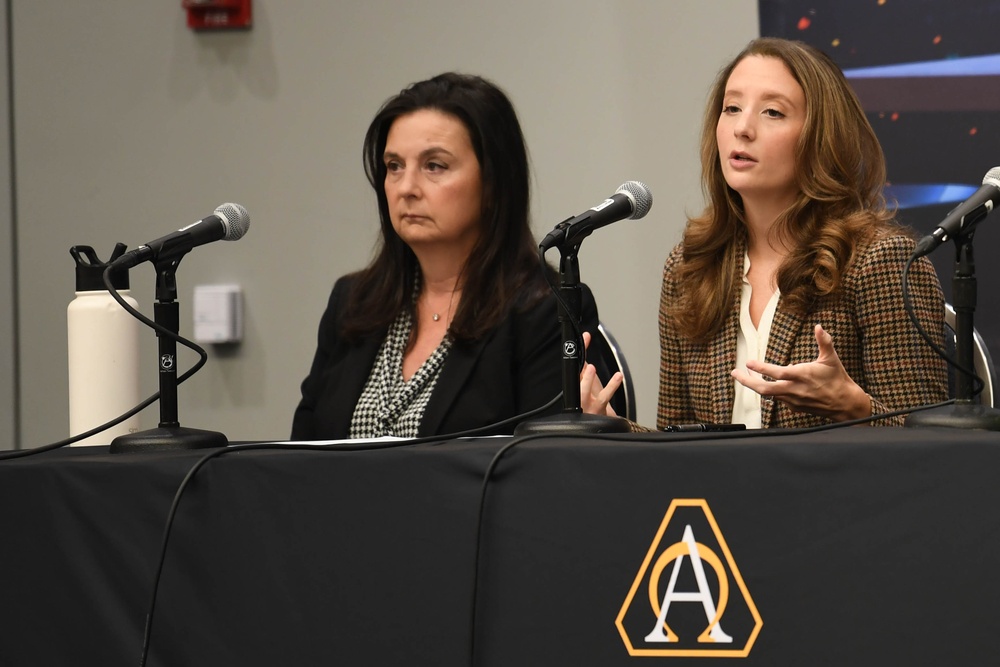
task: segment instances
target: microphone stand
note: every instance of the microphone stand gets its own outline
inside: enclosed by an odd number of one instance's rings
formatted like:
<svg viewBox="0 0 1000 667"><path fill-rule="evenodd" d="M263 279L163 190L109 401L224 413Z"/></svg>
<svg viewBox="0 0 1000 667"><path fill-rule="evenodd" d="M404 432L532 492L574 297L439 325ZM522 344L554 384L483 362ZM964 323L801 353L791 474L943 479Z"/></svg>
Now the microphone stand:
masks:
<svg viewBox="0 0 1000 667"><path fill-rule="evenodd" d="M110 444L110 453L144 451L161 451L167 449L195 449L228 446L228 440L224 433L181 427L178 420L176 338L157 331L160 399L160 420L158 428L116 437ZM154 305L154 321L175 335L179 333L179 305L176 300L176 269L182 257L182 253L157 260L154 264L156 271L156 301Z"/></svg>
<svg viewBox="0 0 1000 667"><path fill-rule="evenodd" d="M560 414L521 422L514 430L514 436L553 433L578 433L585 434L630 432L628 421L620 417L582 413L580 393L580 373L582 366L582 352L584 348L580 330L582 319L581 310L582 294L579 269L578 254L581 239L565 248L560 245L560 287L559 318L561 324L563 345L562 370L563 398L563 410Z"/></svg>
<svg viewBox="0 0 1000 667"><path fill-rule="evenodd" d="M972 240L973 234L971 229L968 234L960 234L954 238L956 246L956 264L953 279L953 303L956 313L956 362L961 368L974 369L974 315L977 299L977 283ZM963 372L959 372L956 381L956 401L953 405L911 413L903 424L909 427L944 427L1000 431L1000 410L976 402L973 395L973 378Z"/></svg>

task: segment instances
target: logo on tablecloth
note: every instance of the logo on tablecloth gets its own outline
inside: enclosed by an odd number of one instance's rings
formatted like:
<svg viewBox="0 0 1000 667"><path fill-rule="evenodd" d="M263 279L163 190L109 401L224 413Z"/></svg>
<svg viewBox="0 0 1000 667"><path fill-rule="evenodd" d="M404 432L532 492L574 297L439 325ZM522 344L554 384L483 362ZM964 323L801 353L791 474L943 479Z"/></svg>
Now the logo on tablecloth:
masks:
<svg viewBox="0 0 1000 667"><path fill-rule="evenodd" d="M675 499L667 511L642 563L616 620L616 625L630 655L653 657L747 657L763 623L715 518L704 499Z"/></svg>

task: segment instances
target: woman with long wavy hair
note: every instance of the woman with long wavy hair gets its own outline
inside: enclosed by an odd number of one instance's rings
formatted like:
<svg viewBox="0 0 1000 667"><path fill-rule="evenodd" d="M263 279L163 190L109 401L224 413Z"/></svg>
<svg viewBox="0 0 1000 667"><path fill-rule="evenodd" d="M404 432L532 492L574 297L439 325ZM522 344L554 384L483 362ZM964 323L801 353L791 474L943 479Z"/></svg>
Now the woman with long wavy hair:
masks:
<svg viewBox="0 0 1000 667"><path fill-rule="evenodd" d="M910 322L901 298L901 270L915 247L910 231L896 223L882 193L887 174L882 150L859 102L837 65L821 51L797 41L764 38L753 41L720 72L710 93L701 142L702 176L707 205L702 214L689 220L682 241L665 262L659 320L661 351L658 428L686 422L741 423L751 428L800 427L857 419L947 399L947 369ZM926 257L912 264L909 280L915 313L934 341L943 344L944 301L937 275ZM586 368L581 389L587 411L606 413L606 396L619 385L616 377L603 390ZM903 416L873 422L900 425Z"/></svg>

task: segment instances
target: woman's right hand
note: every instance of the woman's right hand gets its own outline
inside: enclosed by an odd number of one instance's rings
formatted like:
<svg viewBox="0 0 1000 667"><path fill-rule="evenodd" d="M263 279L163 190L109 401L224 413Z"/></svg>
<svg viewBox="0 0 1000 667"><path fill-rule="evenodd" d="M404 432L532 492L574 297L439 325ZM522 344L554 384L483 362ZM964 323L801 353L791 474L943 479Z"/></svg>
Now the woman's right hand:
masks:
<svg viewBox="0 0 1000 667"><path fill-rule="evenodd" d="M580 375L581 408L584 413L598 415L617 416L610 404L611 399L624 380L622 372L616 372L611 378L607 386L603 386L597 374L596 366L585 362ZM591 336L589 332L583 332L583 338L585 349L589 347Z"/></svg>

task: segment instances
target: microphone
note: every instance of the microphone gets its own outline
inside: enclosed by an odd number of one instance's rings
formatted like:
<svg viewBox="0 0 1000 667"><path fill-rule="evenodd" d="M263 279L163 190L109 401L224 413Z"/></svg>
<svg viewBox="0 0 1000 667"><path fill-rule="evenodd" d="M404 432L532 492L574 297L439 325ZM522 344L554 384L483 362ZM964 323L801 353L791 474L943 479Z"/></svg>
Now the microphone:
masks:
<svg viewBox="0 0 1000 667"><path fill-rule="evenodd" d="M195 247L207 243L218 240L234 241L240 239L248 230L250 223L249 215L245 208L239 204L225 203L215 209L214 214L176 231L140 246L116 259L111 265L115 270L126 270L146 261L155 261L182 256Z"/></svg>
<svg viewBox="0 0 1000 667"><path fill-rule="evenodd" d="M612 196L603 202L579 215L561 222L541 241L539 248L543 251L566 244L572 245L580 242L596 229L623 219L638 219L644 217L652 207L652 196L648 186L638 181L627 181L620 186Z"/></svg>
<svg viewBox="0 0 1000 667"><path fill-rule="evenodd" d="M988 215L1000 201L1000 167L994 167L988 171L983 180L982 185L974 194L951 211L932 233L922 238L917 244L912 257L916 259L929 253L943 242L970 229Z"/></svg>

